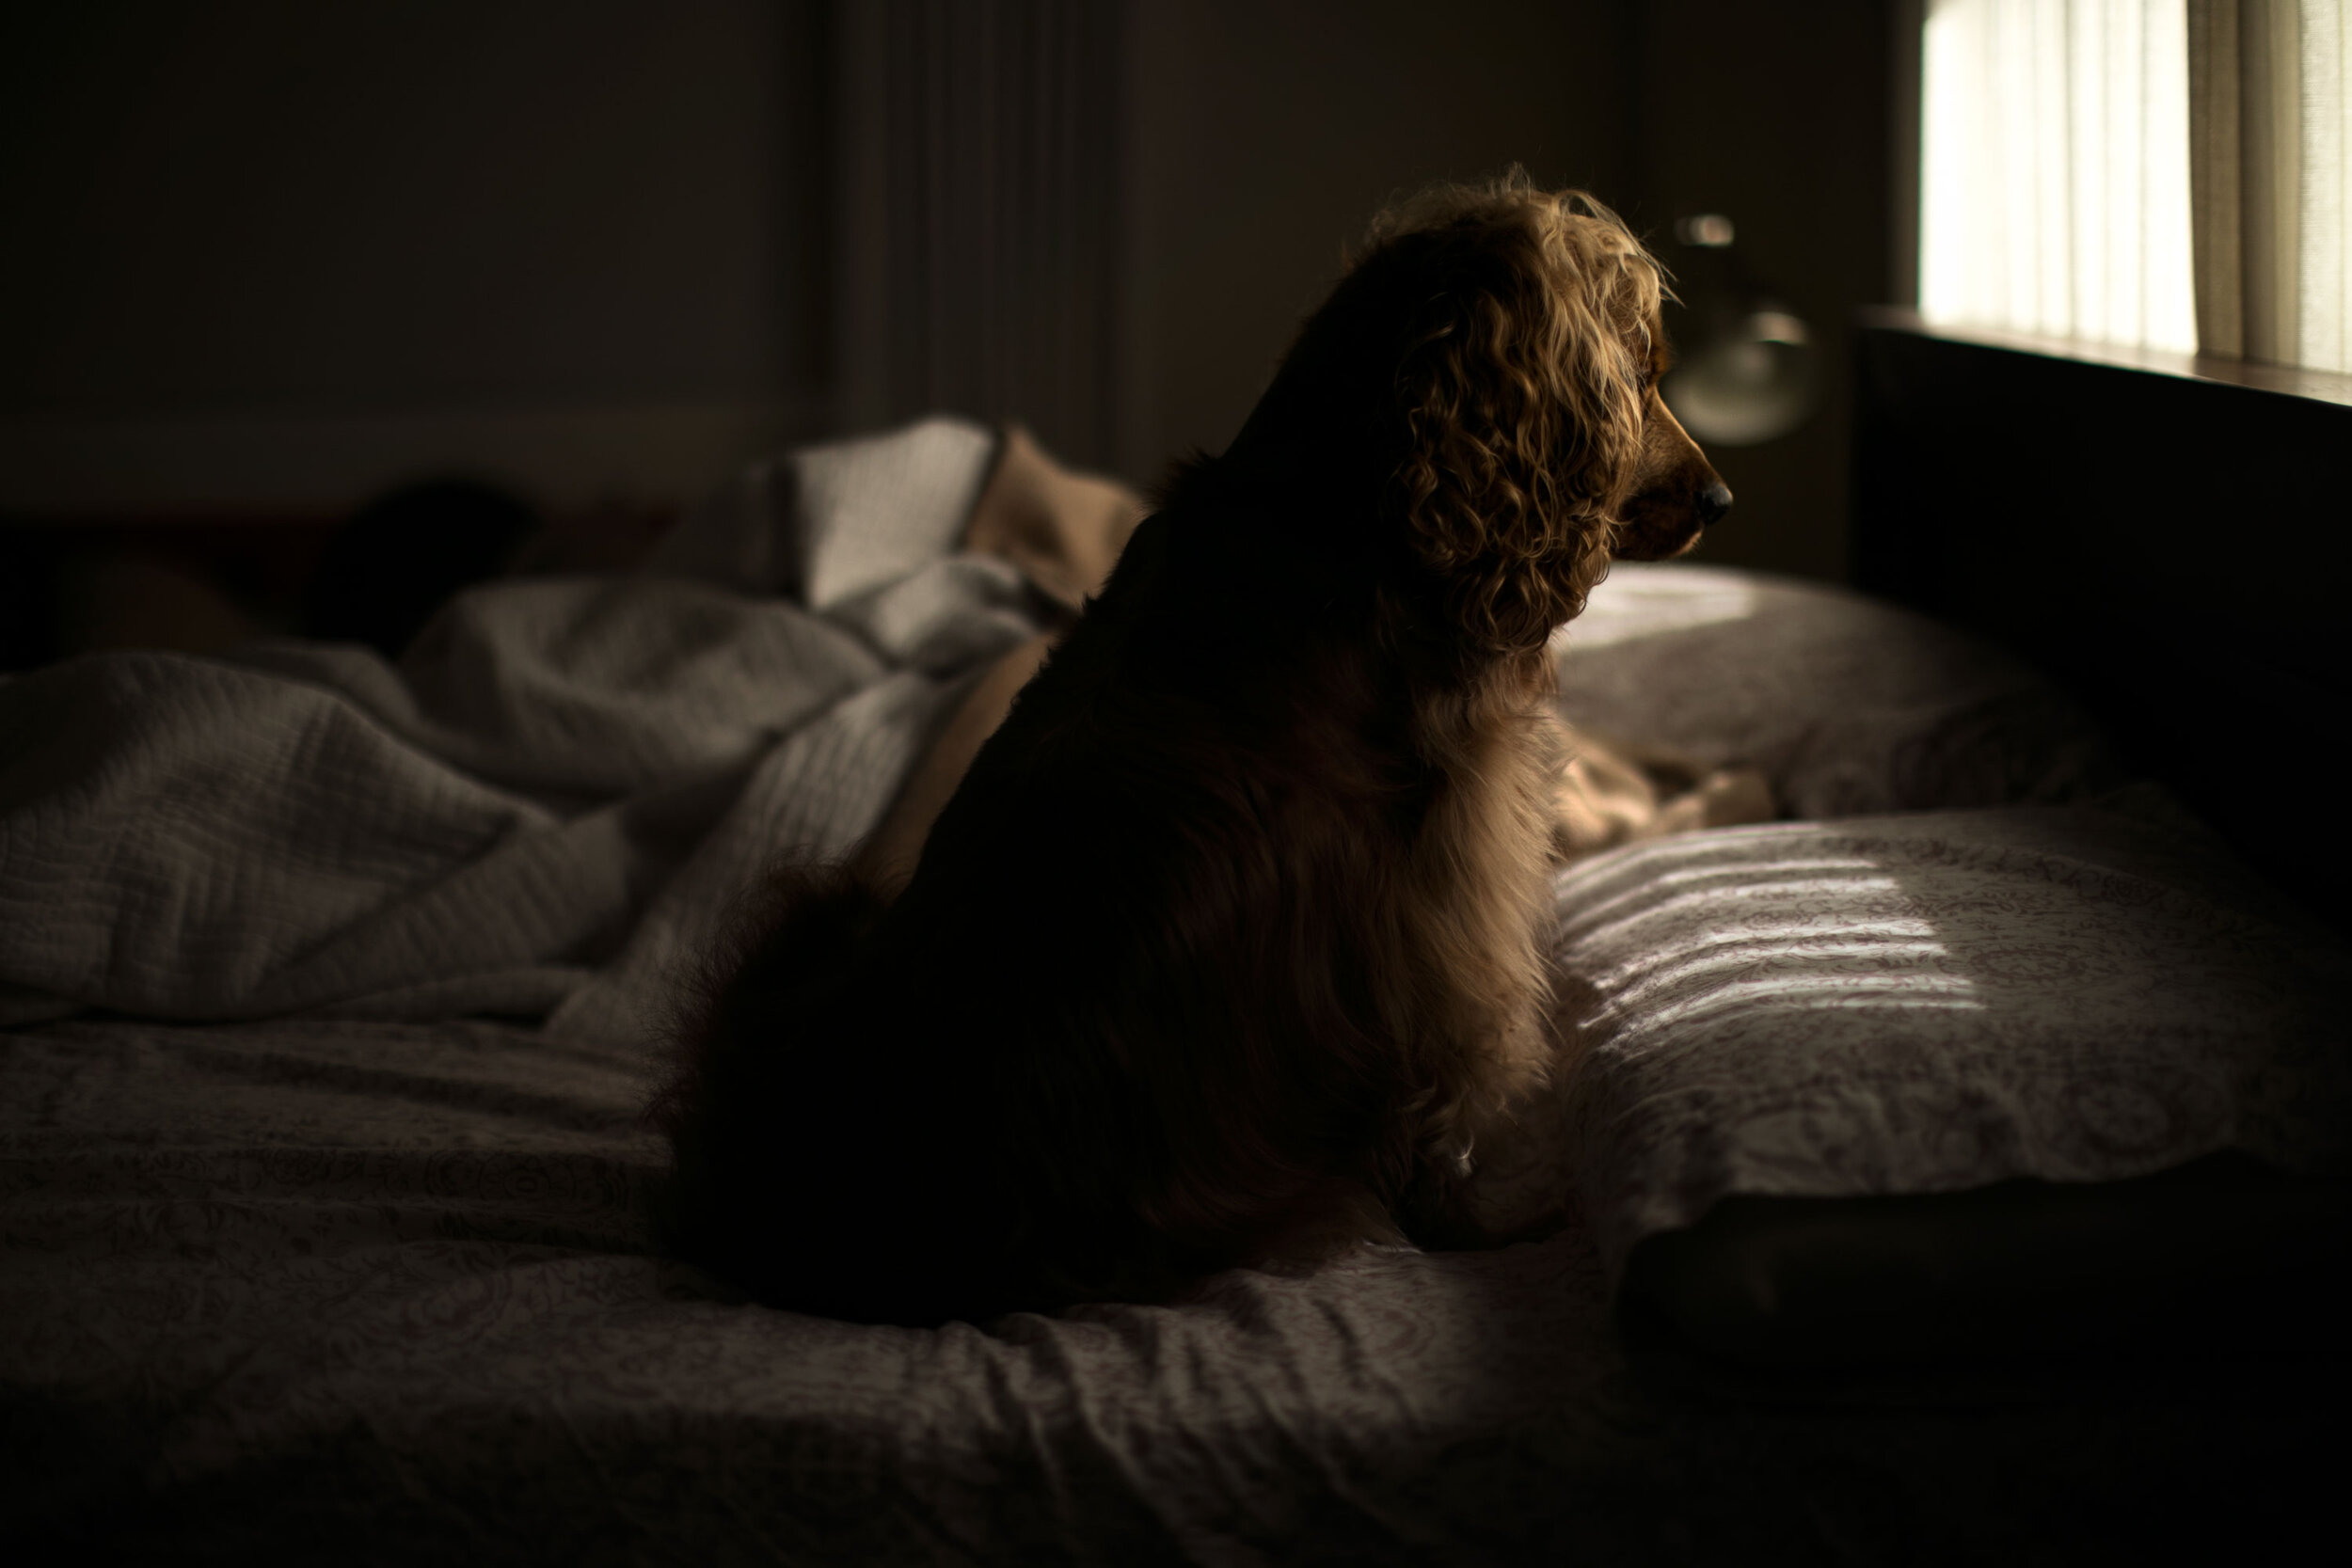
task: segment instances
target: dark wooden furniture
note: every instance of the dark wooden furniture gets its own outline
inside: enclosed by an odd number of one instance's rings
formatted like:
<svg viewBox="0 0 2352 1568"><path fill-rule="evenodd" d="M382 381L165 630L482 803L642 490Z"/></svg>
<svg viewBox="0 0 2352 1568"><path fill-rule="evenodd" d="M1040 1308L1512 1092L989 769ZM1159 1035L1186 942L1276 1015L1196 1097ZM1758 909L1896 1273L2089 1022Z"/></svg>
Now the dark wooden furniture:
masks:
<svg viewBox="0 0 2352 1568"><path fill-rule="evenodd" d="M2345 567L2352 502L2352 377L1931 328L1906 312L1870 312L1858 326L1854 577L1859 586L1997 641L2038 664L2094 711L2133 761L2167 782L2250 860L2340 925L2347 860L2336 746L2352 697Z"/></svg>

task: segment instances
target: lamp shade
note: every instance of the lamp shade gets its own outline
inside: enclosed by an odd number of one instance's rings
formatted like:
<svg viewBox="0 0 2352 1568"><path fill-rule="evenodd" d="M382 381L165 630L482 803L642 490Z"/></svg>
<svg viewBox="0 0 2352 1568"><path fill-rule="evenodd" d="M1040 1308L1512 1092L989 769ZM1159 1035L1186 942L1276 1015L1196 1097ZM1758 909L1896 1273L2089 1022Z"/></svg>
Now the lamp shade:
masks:
<svg viewBox="0 0 2352 1568"><path fill-rule="evenodd" d="M1792 432L1809 417L1818 402L1818 351L1808 325L1757 286L1733 252L1734 226L1724 214L1707 214L1680 220L1676 230L1687 251L1684 283L1689 317L1701 324L1661 387L1667 404L1688 431L1700 441L1724 446L1758 445Z"/></svg>

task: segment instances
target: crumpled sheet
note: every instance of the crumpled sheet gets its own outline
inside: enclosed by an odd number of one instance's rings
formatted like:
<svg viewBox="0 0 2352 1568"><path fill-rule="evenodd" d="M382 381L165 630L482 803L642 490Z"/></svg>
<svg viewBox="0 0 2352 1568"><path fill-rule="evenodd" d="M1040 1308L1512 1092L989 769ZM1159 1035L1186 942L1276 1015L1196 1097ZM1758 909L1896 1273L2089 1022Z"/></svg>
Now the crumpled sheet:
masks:
<svg viewBox="0 0 2352 1568"><path fill-rule="evenodd" d="M1009 562L954 550L989 471L996 438L977 424L936 419L887 436L807 449L746 470L631 577L502 580L468 591L429 626L396 668L358 646L265 642L215 659L140 651L87 656L0 685L0 1024L97 1009L187 1021L306 1013L383 1018L546 1017L569 1038L642 1039L659 1031L680 964L704 949L736 897L779 852L837 858L869 831L974 673L1037 631L1039 598Z"/></svg>

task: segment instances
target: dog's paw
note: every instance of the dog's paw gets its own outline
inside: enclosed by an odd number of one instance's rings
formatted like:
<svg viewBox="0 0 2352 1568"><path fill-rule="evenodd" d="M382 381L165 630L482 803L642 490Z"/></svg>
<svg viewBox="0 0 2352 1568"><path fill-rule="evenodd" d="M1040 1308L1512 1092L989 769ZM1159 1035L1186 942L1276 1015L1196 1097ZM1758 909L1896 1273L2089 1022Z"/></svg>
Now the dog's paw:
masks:
<svg viewBox="0 0 2352 1568"><path fill-rule="evenodd" d="M1579 754L1565 764L1553 787L1553 846L1555 858L1564 861L1589 854L1646 835L1658 809L1657 794L1639 768L1588 737L1579 737Z"/></svg>
<svg viewBox="0 0 2352 1568"><path fill-rule="evenodd" d="M1777 807L1765 776L1750 767L1717 769L1701 779L1692 790L1664 804L1658 816L1657 829L1660 833L1770 821L1777 816Z"/></svg>

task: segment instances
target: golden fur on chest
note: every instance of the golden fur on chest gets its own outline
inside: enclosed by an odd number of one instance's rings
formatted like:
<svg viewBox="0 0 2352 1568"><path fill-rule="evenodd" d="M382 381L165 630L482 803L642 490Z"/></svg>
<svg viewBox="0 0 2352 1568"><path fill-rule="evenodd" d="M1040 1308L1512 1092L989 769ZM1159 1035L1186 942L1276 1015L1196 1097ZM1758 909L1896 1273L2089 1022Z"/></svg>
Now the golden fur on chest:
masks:
<svg viewBox="0 0 2352 1568"><path fill-rule="evenodd" d="M1419 742L1444 780L1412 849L1406 941L1422 1006L1409 1026L1448 1043L1462 1062L1468 1094L1457 1114L1462 1154L1467 1155L1478 1130L1543 1080L1548 1053L1540 1013L1549 994L1542 934L1549 927L1554 794L1565 757L1564 735L1549 705L1549 668L1533 659L1497 672L1449 712L1421 716Z"/></svg>

